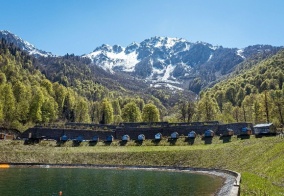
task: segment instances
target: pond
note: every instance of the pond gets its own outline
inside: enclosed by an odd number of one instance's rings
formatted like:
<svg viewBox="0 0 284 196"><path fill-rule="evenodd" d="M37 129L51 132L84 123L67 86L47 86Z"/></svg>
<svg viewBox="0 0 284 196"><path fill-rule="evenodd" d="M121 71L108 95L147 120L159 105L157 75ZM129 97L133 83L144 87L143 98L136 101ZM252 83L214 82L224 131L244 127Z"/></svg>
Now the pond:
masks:
<svg viewBox="0 0 284 196"><path fill-rule="evenodd" d="M162 196L169 195L213 195L222 185L223 180L221 178L209 175L198 174L186 172L181 172L150 170L133 170L111 169L77 168L11 168L7 169L0 169L0 194L10 196L14 195L29 196L57 196L61 190L63 196L72 196L111 195L121 196L134 195L164 195Z"/></svg>

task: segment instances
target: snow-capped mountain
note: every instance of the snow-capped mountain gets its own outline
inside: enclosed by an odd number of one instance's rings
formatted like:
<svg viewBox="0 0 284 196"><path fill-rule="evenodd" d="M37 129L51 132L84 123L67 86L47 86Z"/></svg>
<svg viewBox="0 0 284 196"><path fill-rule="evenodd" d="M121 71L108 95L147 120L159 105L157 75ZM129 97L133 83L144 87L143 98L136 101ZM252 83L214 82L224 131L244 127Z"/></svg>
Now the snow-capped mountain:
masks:
<svg viewBox="0 0 284 196"><path fill-rule="evenodd" d="M216 48L211 45L202 43L191 43L183 39L163 37L154 37L145 40L139 44L134 42L125 48L117 45L111 46L105 44L97 48L91 53L83 56L92 59L93 63L113 73L118 71L129 72L139 77L155 83L164 82L178 84L177 78L188 75L193 67L201 62L199 61L208 61L212 54L211 54ZM205 46L208 49L207 56L202 59L198 59L190 58L193 54L190 52L192 48L199 47Z"/></svg>
<svg viewBox="0 0 284 196"><path fill-rule="evenodd" d="M207 43L201 42L192 43L184 39L179 38L159 37L153 37L143 41L140 43L132 43L126 47L124 47L117 45L112 46L104 44L102 46L98 47L92 52L83 56L91 59L94 64L112 73L119 72L126 72L137 77L144 79L155 86L163 85L178 88L183 87L188 88L189 83L196 82L197 79L203 81L214 81L221 75L229 74L235 66L255 54L265 52L272 52L275 48L275 47L264 45L251 46L243 49L231 48L224 48L221 46L213 46ZM200 88L196 88L194 92L199 92Z"/></svg>
<svg viewBox="0 0 284 196"><path fill-rule="evenodd" d="M112 46L104 44L88 54L81 56L91 59L93 66L97 66L113 74L120 72L131 75L136 79L140 79L154 87L166 87L172 89L188 89L198 94L202 88L211 84L233 71L241 63L247 59L254 58L263 59L277 52L284 47L276 47L268 45L259 45L249 46L243 49L233 48L225 48L221 46L214 46L208 43L202 42L193 43L181 38L157 37L158 36L143 40L141 43L134 42L126 47L116 45ZM0 31L0 39L5 39L8 43L12 43L21 49L36 57L57 57L51 53L37 49L35 46L13 34L8 31Z"/></svg>
<svg viewBox="0 0 284 196"><path fill-rule="evenodd" d="M12 43L16 46L32 55L36 57L43 56L43 57L54 56L52 53L37 49L35 46L26 41L25 41L16 35L6 30L1 30L0 33L0 39L5 39L8 43Z"/></svg>

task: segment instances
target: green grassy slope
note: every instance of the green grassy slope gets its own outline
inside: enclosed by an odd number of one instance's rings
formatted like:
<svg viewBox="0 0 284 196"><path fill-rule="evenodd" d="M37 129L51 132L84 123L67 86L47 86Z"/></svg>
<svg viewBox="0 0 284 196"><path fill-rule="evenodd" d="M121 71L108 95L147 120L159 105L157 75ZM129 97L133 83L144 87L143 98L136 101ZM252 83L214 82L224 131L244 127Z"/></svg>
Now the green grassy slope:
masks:
<svg viewBox="0 0 284 196"><path fill-rule="evenodd" d="M23 141L0 141L0 161L5 162L47 163L70 163L132 165L181 166L212 168L227 169L236 171L242 174L241 195L279 195L284 194L284 139L277 137L257 138L251 137L251 139L243 140L237 139L235 136L230 143L223 143L218 138L214 138L212 145L205 145L198 137L196 143L192 146L186 144L181 137L177 142L175 146L170 146L166 140L162 141L157 147L150 141L146 141L142 146L138 146L132 141L125 146L120 146L118 142L115 142L109 146L105 146L101 141L95 146L90 146L85 142L78 147L72 147L72 143L68 142L60 147L56 147L56 142L47 141L34 145L23 145Z"/></svg>

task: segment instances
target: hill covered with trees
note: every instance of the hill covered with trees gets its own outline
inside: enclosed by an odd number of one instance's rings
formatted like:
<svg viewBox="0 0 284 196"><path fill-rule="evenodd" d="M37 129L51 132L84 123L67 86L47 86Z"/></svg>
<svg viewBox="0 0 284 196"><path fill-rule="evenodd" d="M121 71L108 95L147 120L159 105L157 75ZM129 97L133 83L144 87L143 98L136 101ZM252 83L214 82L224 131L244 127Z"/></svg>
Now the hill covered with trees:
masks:
<svg viewBox="0 0 284 196"><path fill-rule="evenodd" d="M107 124L116 124L122 122L155 121L160 121L160 115L167 115L167 109L157 96L166 100L172 95L155 90L157 97L150 95L149 90L145 88L146 84L126 82L121 84L117 81L124 77L118 76L112 77L102 70L97 69L90 67L88 59L72 55L66 55L62 57L57 57L35 58L22 51L12 44L8 43L3 38L0 42L0 120L1 126L23 130L38 123L71 122L89 122ZM136 109L129 109L130 106ZM142 91L138 91L140 86ZM128 81L125 77L124 81Z"/></svg>
<svg viewBox="0 0 284 196"><path fill-rule="evenodd" d="M284 77L284 51L282 50L275 55L259 62L257 61L249 61L240 66L247 69L238 69L237 72L227 79L202 92L201 94L201 98L198 105L200 106L199 111L203 108L208 112L203 118L208 120L215 119L222 119L223 122L238 122L243 121L256 123L273 122L278 125L284 124L283 120L284 108L284 91L283 87Z"/></svg>
<svg viewBox="0 0 284 196"><path fill-rule="evenodd" d="M73 122L87 122L107 124L117 124L123 122L158 121L183 122L217 120L225 123L246 121L255 123L266 122L273 122L278 125L283 124L283 109L284 51L280 51L272 57L268 55L253 58L239 64L234 72L228 78L201 92L198 100L190 91L182 91L161 87L152 87L143 80L122 73L114 74L106 71L92 64L90 59L70 54L60 57L49 56L35 58L22 51L12 44L2 39L0 43L0 120L1 126L23 130L38 123Z"/></svg>

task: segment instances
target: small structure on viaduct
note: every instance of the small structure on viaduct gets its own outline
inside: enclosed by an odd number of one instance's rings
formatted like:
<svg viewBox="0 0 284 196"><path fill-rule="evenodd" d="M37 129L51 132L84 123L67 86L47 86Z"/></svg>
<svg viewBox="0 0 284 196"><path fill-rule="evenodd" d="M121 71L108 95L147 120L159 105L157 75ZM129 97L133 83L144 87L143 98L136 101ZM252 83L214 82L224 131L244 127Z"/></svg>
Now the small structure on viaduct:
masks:
<svg viewBox="0 0 284 196"><path fill-rule="evenodd" d="M27 130L23 134L22 132L21 138L41 138L59 140L60 137L64 135L71 139L75 139L80 135L86 140L92 140L92 138L97 137L101 140L105 140L106 136L113 135L115 139L121 139L125 135L129 135L130 138L138 138L139 135L143 134L146 139L153 139L157 133L161 133L165 137L170 137L173 132L177 132L181 136L187 136L191 131L195 131L199 135L203 135L206 130L213 130L216 136L222 135L227 132L228 128L234 131L234 135L239 135L243 127L250 127L253 131L253 125L250 123L243 123L221 124L217 121L212 121L210 122L177 123L160 122L150 123L122 123L117 126L115 125L90 124L84 123L67 123L60 126L56 125L40 126L36 126Z"/></svg>

